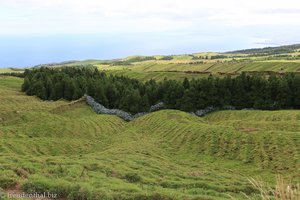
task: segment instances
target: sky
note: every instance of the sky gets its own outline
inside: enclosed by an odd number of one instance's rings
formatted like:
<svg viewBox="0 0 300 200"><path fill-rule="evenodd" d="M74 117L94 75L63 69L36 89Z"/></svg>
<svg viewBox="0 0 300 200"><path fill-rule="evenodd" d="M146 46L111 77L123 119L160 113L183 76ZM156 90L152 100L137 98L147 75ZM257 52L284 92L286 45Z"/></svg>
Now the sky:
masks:
<svg viewBox="0 0 300 200"><path fill-rule="evenodd" d="M131 55L137 55L184 54L209 51L222 52L231 50L300 43L300 0L294 0L204 0L86 0L0 0L0 67L25 67L45 63L73 60L96 59L108 59L125 57Z"/></svg>

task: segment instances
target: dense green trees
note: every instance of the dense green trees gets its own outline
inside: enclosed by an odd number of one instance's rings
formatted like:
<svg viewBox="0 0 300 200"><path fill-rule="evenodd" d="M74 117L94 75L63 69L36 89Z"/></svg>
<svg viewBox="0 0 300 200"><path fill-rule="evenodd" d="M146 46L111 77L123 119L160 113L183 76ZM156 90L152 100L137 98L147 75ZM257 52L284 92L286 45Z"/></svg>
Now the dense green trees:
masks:
<svg viewBox="0 0 300 200"><path fill-rule="evenodd" d="M57 100L63 98L69 100L75 100L81 97L85 94L92 96L98 102L109 108L118 108L130 112L135 113L147 111L150 106L162 101L164 102L167 108L178 109L186 111L194 111L211 106L218 107L233 106L238 109L246 108L265 109L281 109L300 108L300 77L293 74L288 74L281 76L277 76L273 75L267 78L258 76L242 74L236 77L231 77L219 78L211 76L207 78L178 81L166 79L159 83L153 80L143 83L136 80L121 76L108 76L93 68L83 68L69 67L59 69L45 68L26 70L22 91L29 95L35 95L45 100Z"/></svg>
<svg viewBox="0 0 300 200"><path fill-rule="evenodd" d="M28 90L30 86L30 82L28 78L26 77L25 76L24 81L22 85L22 91L28 91Z"/></svg>

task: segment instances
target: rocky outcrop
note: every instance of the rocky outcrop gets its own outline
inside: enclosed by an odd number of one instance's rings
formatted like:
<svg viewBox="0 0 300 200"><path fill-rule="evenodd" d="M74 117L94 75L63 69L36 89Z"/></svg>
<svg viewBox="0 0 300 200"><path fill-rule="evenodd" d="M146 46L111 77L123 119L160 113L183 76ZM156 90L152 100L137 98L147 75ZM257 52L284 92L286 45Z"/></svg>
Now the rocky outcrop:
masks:
<svg viewBox="0 0 300 200"><path fill-rule="evenodd" d="M204 109L198 110L195 112L194 113L195 115L201 117L211 112L216 111L216 108L212 106L210 106Z"/></svg>
<svg viewBox="0 0 300 200"><path fill-rule="evenodd" d="M193 114L197 116L202 117L212 112L220 110L236 110L235 107L228 105L229 106L224 106L221 108L210 106L203 109L198 110L192 113Z"/></svg>
<svg viewBox="0 0 300 200"><path fill-rule="evenodd" d="M94 100L95 99L88 95L84 95L87 103L96 113L101 114L108 114L115 115L125 120L125 121L129 121L147 114L153 112L166 108L165 104L162 102L160 102L156 104L151 106L148 112L143 112L132 115L131 113L127 112L117 109L111 109L107 108ZM216 107L210 106L203 109L201 109L191 113L191 114L195 115L199 117L202 117L209 113L219 110L235 110L235 108L231 106L225 106L221 109L220 109Z"/></svg>
<svg viewBox="0 0 300 200"><path fill-rule="evenodd" d="M159 102L161 103L158 103L154 105L151 106L149 110L149 112L152 112L160 110L165 108L165 104L163 102Z"/></svg>
<svg viewBox="0 0 300 200"><path fill-rule="evenodd" d="M88 95L85 95L85 98L87 103L96 113L101 114L108 114L115 115L125 120L126 121L130 121L138 117L140 117L151 112L153 112L165 108L165 106L163 102L161 102L157 104L150 107L149 112L143 112L132 115L131 113L127 112L117 109L111 109L107 108L94 100L95 99Z"/></svg>
<svg viewBox="0 0 300 200"><path fill-rule="evenodd" d="M118 109L109 109L98 103L94 100L95 99L90 96L86 95L85 96L87 104L91 106L94 111L99 114L110 114L115 115L125 120L126 121L131 121L133 118L132 114Z"/></svg>

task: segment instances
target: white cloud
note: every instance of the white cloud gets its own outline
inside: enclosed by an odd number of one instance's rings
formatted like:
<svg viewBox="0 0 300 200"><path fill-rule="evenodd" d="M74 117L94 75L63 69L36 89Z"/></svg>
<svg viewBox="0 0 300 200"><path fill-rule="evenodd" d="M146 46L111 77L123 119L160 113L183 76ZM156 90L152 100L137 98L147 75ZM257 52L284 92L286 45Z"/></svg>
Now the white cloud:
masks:
<svg viewBox="0 0 300 200"><path fill-rule="evenodd" d="M275 0L254 0L250 1L240 0L212 0L208 1L190 0L154 0L150 1L140 0L9 0L0 0L0 32L3 34L27 34L37 33L50 34L91 33L114 32L151 32L174 31L192 29L196 27L217 26L235 26L239 27L257 24L270 25L292 25L299 26L300 8L300 2L295 0L287 0L283 1Z"/></svg>
<svg viewBox="0 0 300 200"><path fill-rule="evenodd" d="M0 57L1 65L31 65L41 63L74 59L97 58L103 59L121 57L134 54L164 54L189 53L203 51L223 51L273 45L300 43L300 0L179 0L64 0L0 0Z"/></svg>

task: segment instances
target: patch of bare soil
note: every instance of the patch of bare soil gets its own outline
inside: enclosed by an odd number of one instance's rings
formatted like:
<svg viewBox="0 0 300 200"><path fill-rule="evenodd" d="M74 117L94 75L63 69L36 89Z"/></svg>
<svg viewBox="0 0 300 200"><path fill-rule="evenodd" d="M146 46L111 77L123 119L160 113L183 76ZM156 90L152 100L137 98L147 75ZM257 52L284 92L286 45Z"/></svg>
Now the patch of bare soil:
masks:
<svg viewBox="0 0 300 200"><path fill-rule="evenodd" d="M192 171L194 172L190 172L189 175L190 176L195 177L199 177L204 175L204 173L202 172L196 171Z"/></svg>
<svg viewBox="0 0 300 200"><path fill-rule="evenodd" d="M244 128L240 128L237 130L244 132L252 132L259 131L259 129L255 128L248 127Z"/></svg>

